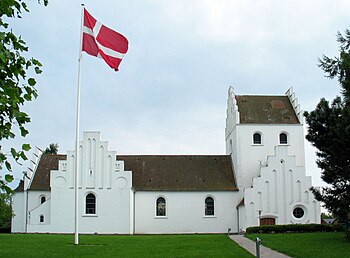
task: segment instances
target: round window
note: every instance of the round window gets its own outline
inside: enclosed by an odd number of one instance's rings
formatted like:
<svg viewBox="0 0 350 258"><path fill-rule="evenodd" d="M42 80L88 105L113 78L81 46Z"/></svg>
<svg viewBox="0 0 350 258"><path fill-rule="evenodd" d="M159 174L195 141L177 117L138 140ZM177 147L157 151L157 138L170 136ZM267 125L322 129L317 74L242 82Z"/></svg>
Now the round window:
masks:
<svg viewBox="0 0 350 258"><path fill-rule="evenodd" d="M300 207L298 207L294 209L293 212L294 217L299 219L303 217L304 215L304 210Z"/></svg>

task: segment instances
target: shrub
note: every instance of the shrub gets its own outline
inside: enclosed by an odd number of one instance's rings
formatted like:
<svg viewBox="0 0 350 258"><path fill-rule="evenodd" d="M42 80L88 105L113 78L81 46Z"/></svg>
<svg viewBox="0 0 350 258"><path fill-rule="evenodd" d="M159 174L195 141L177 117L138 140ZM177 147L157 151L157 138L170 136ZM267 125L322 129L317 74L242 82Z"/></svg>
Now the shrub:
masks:
<svg viewBox="0 0 350 258"><path fill-rule="evenodd" d="M296 233L317 232L325 232L342 231L343 229L342 225L340 224L333 225L313 224L289 224L287 225L266 225L254 227L250 227L246 229L246 233L248 234L259 233L271 234L272 233L289 233L291 232Z"/></svg>

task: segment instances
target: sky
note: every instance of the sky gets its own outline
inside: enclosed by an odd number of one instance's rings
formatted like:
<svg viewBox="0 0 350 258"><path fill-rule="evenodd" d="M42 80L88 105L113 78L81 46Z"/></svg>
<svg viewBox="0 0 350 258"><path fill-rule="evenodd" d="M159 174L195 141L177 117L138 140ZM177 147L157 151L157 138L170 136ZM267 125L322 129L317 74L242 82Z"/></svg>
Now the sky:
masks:
<svg viewBox="0 0 350 258"><path fill-rule="evenodd" d="M100 59L84 54L81 66L81 137L83 131L101 131L101 139L109 142L109 149L121 154L225 154L225 127L227 92L229 86L233 87L236 94L283 95L292 86L303 110L312 111L323 96L330 101L341 92L336 80L325 78L322 70L317 66L318 58L324 54L331 57L339 55L335 34L349 28L350 12L350 2L346 0L305 0L301 1L255 0L167 0L123 1L119 0L93 1L85 0L84 4L90 14L102 23L127 37L129 42L129 50L121 63L119 72L115 72ZM28 127L30 134L25 138L18 137L13 141L2 142L4 148L29 143L44 150L50 143L58 143L60 154L74 149L75 133L77 79L81 18L81 2L73 0L50 0L47 8L33 0L27 2L31 13L23 13L23 18L8 20L15 34L22 36L29 48L27 56L39 59L43 65L43 73L36 77L39 97L23 107L32 119ZM313 185L323 185L315 160L315 150L305 140L306 174L312 176ZM15 181L11 185L15 188L29 164L14 167Z"/></svg>

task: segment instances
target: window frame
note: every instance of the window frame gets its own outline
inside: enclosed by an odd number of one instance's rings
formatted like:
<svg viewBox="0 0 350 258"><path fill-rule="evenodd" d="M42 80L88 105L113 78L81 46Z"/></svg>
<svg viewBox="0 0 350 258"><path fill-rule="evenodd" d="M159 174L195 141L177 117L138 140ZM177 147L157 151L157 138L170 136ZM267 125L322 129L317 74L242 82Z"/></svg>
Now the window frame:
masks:
<svg viewBox="0 0 350 258"><path fill-rule="evenodd" d="M306 210L305 207L301 206L297 206L293 208L292 212L293 218L297 220L301 220L305 218L306 214ZM298 212L295 211L300 210L302 211L302 215L300 216ZM295 213L297 213L297 217L296 215Z"/></svg>
<svg viewBox="0 0 350 258"><path fill-rule="evenodd" d="M39 217L39 223L41 224L45 223L45 216L41 214Z"/></svg>
<svg viewBox="0 0 350 258"><path fill-rule="evenodd" d="M204 202L204 216L207 217L214 217L216 216L215 203L216 202L214 197L210 195L209 195L205 197ZM209 210L208 204L207 201L209 198L212 200L212 209ZM211 211L213 212L208 212ZM210 214L211 213L213 214Z"/></svg>
<svg viewBox="0 0 350 258"><path fill-rule="evenodd" d="M42 204L46 202L46 200L47 200L45 195L44 195L40 197L40 204ZM44 200L43 201L43 199L44 199Z"/></svg>
<svg viewBox="0 0 350 258"><path fill-rule="evenodd" d="M286 132L281 132L279 135L279 144L282 145L288 145L289 143L289 134ZM282 139L286 141L284 143L284 141L282 142L281 136L285 136L285 139Z"/></svg>
<svg viewBox="0 0 350 258"><path fill-rule="evenodd" d="M158 218L167 218L167 198L166 200L165 196L157 196L157 197L155 201L155 217ZM158 204L158 200L160 200L160 199L164 200L164 208L159 207L160 201ZM160 214L160 209L163 209L164 213L165 214L161 213Z"/></svg>
<svg viewBox="0 0 350 258"><path fill-rule="evenodd" d="M85 196L85 210L84 214L88 216L96 216L97 214L97 199L96 194L92 192L88 192ZM93 196L94 198L94 203L89 203L89 205L94 205L94 207L87 207L88 205L88 198L89 196ZM93 211L91 212L87 209L93 209Z"/></svg>
<svg viewBox="0 0 350 258"><path fill-rule="evenodd" d="M40 205L46 202L48 198L47 197L45 194L41 194L39 197L39 205ZM43 203L42 200L44 197L45 199L45 200Z"/></svg>
<svg viewBox="0 0 350 258"><path fill-rule="evenodd" d="M260 132L254 132L252 136L252 144L255 145L262 145L263 139L263 134ZM259 135L260 139L257 141L256 142L255 136L258 135Z"/></svg>

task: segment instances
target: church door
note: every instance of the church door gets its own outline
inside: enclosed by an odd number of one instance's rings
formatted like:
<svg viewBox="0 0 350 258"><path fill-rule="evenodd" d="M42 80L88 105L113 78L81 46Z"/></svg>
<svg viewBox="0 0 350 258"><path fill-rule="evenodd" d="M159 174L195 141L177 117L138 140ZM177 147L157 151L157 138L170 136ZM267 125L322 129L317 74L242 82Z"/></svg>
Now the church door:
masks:
<svg viewBox="0 0 350 258"><path fill-rule="evenodd" d="M275 225L275 218L261 218L260 221L260 225Z"/></svg>

